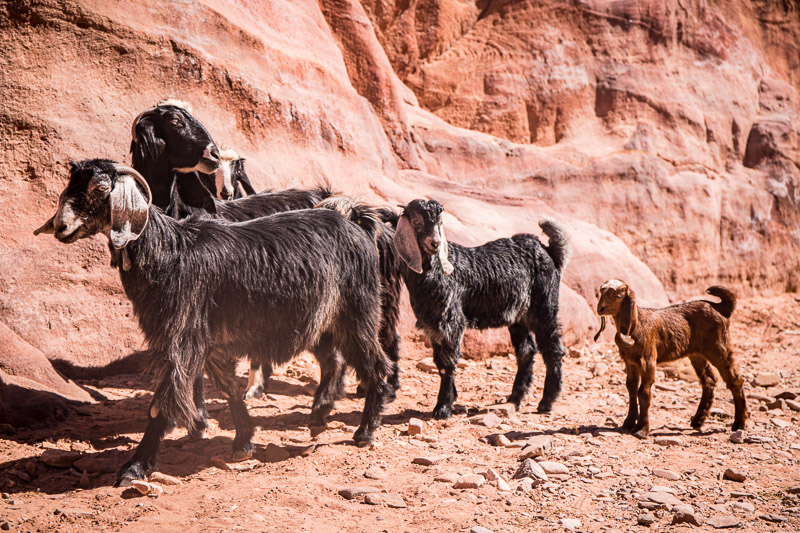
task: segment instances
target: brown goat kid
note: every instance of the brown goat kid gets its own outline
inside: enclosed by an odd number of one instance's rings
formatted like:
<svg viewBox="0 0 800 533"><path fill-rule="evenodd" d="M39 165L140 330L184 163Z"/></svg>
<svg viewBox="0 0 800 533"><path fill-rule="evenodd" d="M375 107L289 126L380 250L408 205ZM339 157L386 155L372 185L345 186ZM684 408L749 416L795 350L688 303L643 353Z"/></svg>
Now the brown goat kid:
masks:
<svg viewBox="0 0 800 533"><path fill-rule="evenodd" d="M656 364L688 357L702 385L702 396L696 413L690 422L693 429L700 429L708 416L713 401L716 377L711 368L716 367L734 397L735 415L732 431L744 429L747 416L746 405L742 387L743 382L737 370L729 341L728 324L736 302L736 297L730 290L717 286L709 287L706 292L720 299L719 303L702 300L686 302L658 309L641 308L636 305L634 291L624 282L614 279L606 281L601 287L597 310L601 318L601 327L595 338L595 342L605 327L606 315L611 316L617 328L615 340L626 368L626 385L630 396L629 411L622 428L632 431L639 439L649 435L649 409L651 401L651 388L654 383Z"/></svg>

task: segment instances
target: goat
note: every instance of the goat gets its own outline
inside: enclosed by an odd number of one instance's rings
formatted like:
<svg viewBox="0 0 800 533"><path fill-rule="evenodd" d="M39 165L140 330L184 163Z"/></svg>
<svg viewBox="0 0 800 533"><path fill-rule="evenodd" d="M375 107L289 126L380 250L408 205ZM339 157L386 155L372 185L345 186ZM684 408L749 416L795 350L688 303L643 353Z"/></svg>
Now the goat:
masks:
<svg viewBox="0 0 800 533"><path fill-rule="evenodd" d="M309 208L333 194L328 187L320 187L309 190L293 189L275 192L267 191L231 201L217 200L201 180L202 173L175 172L170 164L172 151L183 151L181 143L188 142L174 135L164 135L171 125L160 122L170 116L164 111L158 111L161 106L166 109L177 108L197 122L191 114L191 107L184 103L170 100L139 115L132 126L133 167L141 172L154 190L170 189L170 193L162 203L154 203L176 218L206 212L227 220L240 222L289 210ZM392 361L392 370L389 380L390 389L387 398L393 399L399 386L399 340L398 331L401 280L392 243L393 230L383 225L377 240L379 250L382 291L382 316L380 338L383 349ZM253 361L245 397L252 398L261 395L272 369L263 367ZM200 404L203 400L203 383L201 377L197 385L197 399ZM227 152L223 158L221 152L219 169L224 171L226 158L235 156ZM152 151L145 146L160 146L159 158L151 157ZM202 436L203 423L199 422L195 426L198 430L197 436ZM235 173L237 159L231 160L231 172ZM238 160L245 180L242 160ZM204 412L198 404L198 413Z"/></svg>
<svg viewBox="0 0 800 533"><path fill-rule="evenodd" d="M560 277L569 252L567 234L554 222L545 218L539 224L551 241L546 248L534 235L520 234L472 248L447 243L442 226L443 206L438 201L417 199L408 204L397 221L394 243L398 256L403 260L402 271L419 328L423 329L433 345L433 356L441 377L440 389L433 417L439 419L449 418L457 395L453 374L461 354L462 338L466 327L482 329L507 325L516 353L518 368L509 401L519 408L531 385L533 360L538 344L546 365L546 375L543 396L538 406L538 412L549 412L561 389L561 360L565 351L562 345L557 318Z"/></svg>
<svg viewBox="0 0 800 533"><path fill-rule="evenodd" d="M242 223L228 223L201 216L176 221L151 204L152 196L146 180L135 170L107 160L88 160L72 164L69 183L59 198L56 214L34 233L52 233L65 244L102 232L113 246L129 257L118 265L121 280L149 346L155 383L146 432L133 457L117 473L118 486L143 477L154 467L160 440L169 428L179 423L191 426L198 417L193 388L204 370L228 400L236 429L232 458L239 461L252 456L254 424L243 401L235 371L236 361L246 354L267 366L286 362L303 350L313 351L323 365L321 383L312 405L312 424L323 424L333 405L330 392L332 373L323 355L337 349L367 389L361 423L353 438L359 446L370 442L379 423L390 364L377 340L380 317L380 290L375 233L379 227L374 214L361 211L356 220L363 228L328 208L287 212Z"/></svg>
<svg viewBox="0 0 800 533"><path fill-rule="evenodd" d="M707 418L713 401L716 378L710 366L716 367L734 397L735 413L733 431L745 428L747 413L742 380L738 373L729 341L728 325L736 303L735 294L724 287L714 286L707 288L706 293L719 298L720 302L700 300L682 303L658 309L637 307L634 291L623 281L612 279L601 285L597 311L601 318L601 327L595 337L595 342L605 328L607 316L611 316L617 330L615 341L626 368L626 384L630 399L628 413L622 427L633 432L638 438L645 438L650 432L649 411L651 400L651 388L654 383L656 364L688 357L701 383L702 395L696 413L691 420L692 429L700 429Z"/></svg>
<svg viewBox="0 0 800 533"><path fill-rule="evenodd" d="M199 178L212 195L222 200L228 200L241 198L246 195L252 195L256 193L244 169L244 159L231 149L223 148L220 152L219 166L214 174L198 173Z"/></svg>

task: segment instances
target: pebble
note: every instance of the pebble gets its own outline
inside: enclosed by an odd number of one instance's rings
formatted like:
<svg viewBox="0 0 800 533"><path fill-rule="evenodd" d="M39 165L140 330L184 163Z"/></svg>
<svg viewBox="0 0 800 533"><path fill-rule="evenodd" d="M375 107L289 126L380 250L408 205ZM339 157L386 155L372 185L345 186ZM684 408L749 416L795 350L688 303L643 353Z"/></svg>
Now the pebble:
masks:
<svg viewBox="0 0 800 533"><path fill-rule="evenodd" d="M498 491L503 492L509 492L512 490L511 489L509 485L506 481L501 478L496 481L496 486Z"/></svg>
<svg viewBox="0 0 800 533"><path fill-rule="evenodd" d="M751 383L754 386L767 388L768 387L772 387L778 385L780 382L780 375L776 373L760 373L754 377Z"/></svg>
<svg viewBox="0 0 800 533"><path fill-rule="evenodd" d="M354 486L348 487L338 490L338 494L346 499L350 500L355 499L362 496L362 495L379 492L379 489L369 486Z"/></svg>
<svg viewBox="0 0 800 533"><path fill-rule="evenodd" d="M800 412L800 402L793 400L785 400L786 406L793 411Z"/></svg>
<svg viewBox="0 0 800 533"><path fill-rule="evenodd" d="M420 434L423 432L424 424L422 420L415 418L411 418L408 423L407 433L411 436Z"/></svg>
<svg viewBox="0 0 800 533"><path fill-rule="evenodd" d="M391 508L406 508L407 506L401 495L392 493L381 493L375 492L365 494L364 498L364 502L371 505L385 505Z"/></svg>
<svg viewBox="0 0 800 533"><path fill-rule="evenodd" d="M72 466L73 462L81 458L81 454L76 452L54 449L47 449L39 456L42 462L49 466L60 468L68 468Z"/></svg>
<svg viewBox="0 0 800 533"><path fill-rule="evenodd" d="M791 487L787 489L787 492L790 494L800 494L800 485L792 487Z"/></svg>
<svg viewBox="0 0 800 533"><path fill-rule="evenodd" d="M747 474L740 469L736 468L727 468L723 474L723 478L726 479L738 482L744 482L747 478Z"/></svg>
<svg viewBox="0 0 800 533"><path fill-rule="evenodd" d="M609 368L607 364L602 362L597 362L589 368L594 377L602 376L607 373Z"/></svg>
<svg viewBox="0 0 800 533"><path fill-rule="evenodd" d="M673 481L681 479L681 475L673 471L664 469L654 469L652 472L653 475Z"/></svg>
<svg viewBox="0 0 800 533"><path fill-rule="evenodd" d="M264 451L264 462L268 462L270 463L277 462L281 462L287 460L291 455L286 449L281 446L277 445L273 443L269 443L266 447Z"/></svg>
<svg viewBox="0 0 800 533"><path fill-rule="evenodd" d="M672 524L688 524L696 526L702 526L705 521L703 517L696 513L694 509L689 504L682 504L677 506L673 509L674 513L672 520Z"/></svg>
<svg viewBox="0 0 800 533"><path fill-rule="evenodd" d="M475 526L470 529L469 533L494 533L493 531L484 527L480 526Z"/></svg>
<svg viewBox="0 0 800 533"><path fill-rule="evenodd" d="M538 463L530 459L525 459L513 476L513 479L531 478L537 484L548 480L547 474Z"/></svg>
<svg viewBox="0 0 800 533"><path fill-rule="evenodd" d="M459 479L460 475L454 472L449 472L451 473L446 473L440 474L434 477L434 481L440 482L451 483L455 483Z"/></svg>
<svg viewBox="0 0 800 533"><path fill-rule="evenodd" d="M375 466L370 466L365 472L363 476L369 479L382 479L386 477L386 473L379 467Z"/></svg>
<svg viewBox="0 0 800 533"><path fill-rule="evenodd" d="M732 509L739 510L746 512L751 513L755 511L754 505L748 502L733 502L731 505Z"/></svg>
<svg viewBox="0 0 800 533"><path fill-rule="evenodd" d="M789 391L782 391L776 395L776 398L779 399L789 400L793 400L797 399L798 395L799 394Z"/></svg>
<svg viewBox="0 0 800 533"><path fill-rule="evenodd" d="M654 485L650 488L650 492L665 492L673 495L677 495L677 491L675 488L663 486L655 485Z"/></svg>
<svg viewBox="0 0 800 533"><path fill-rule="evenodd" d="M552 438L548 435L537 435L529 439L521 452L520 459L523 460L543 455L547 452L552 449Z"/></svg>
<svg viewBox="0 0 800 533"><path fill-rule="evenodd" d="M423 456L421 457L417 457L412 460L412 464L418 464L424 466L431 466L436 464L442 461L444 457L434 456Z"/></svg>
<svg viewBox="0 0 800 533"><path fill-rule="evenodd" d="M673 436L659 436L654 439L655 444L668 447L671 446L678 446L683 444L683 440L679 437Z"/></svg>
<svg viewBox="0 0 800 533"><path fill-rule="evenodd" d="M729 437L730 442L738 444L740 444L744 442L745 434L744 430L740 429L731 433Z"/></svg>
<svg viewBox="0 0 800 533"><path fill-rule="evenodd" d="M516 486L515 490L521 492L528 493L532 492L533 488L536 484L533 479L529 477L524 477Z"/></svg>
<svg viewBox="0 0 800 533"><path fill-rule="evenodd" d="M163 494L163 489L160 485L141 480L132 480L132 485L136 490L142 494L155 498Z"/></svg>
<svg viewBox="0 0 800 533"><path fill-rule="evenodd" d="M6 531L10 530L10 523L6 521L2 521L0 524L0 530L4 530Z"/></svg>
<svg viewBox="0 0 800 533"><path fill-rule="evenodd" d="M771 437L763 436L756 436L750 435L752 436L746 436L744 440L745 443L754 444L762 444L774 442Z"/></svg>
<svg viewBox="0 0 800 533"><path fill-rule="evenodd" d="M731 493L731 497L734 498L755 498L755 496L753 493L736 491L732 491Z"/></svg>
<svg viewBox="0 0 800 533"><path fill-rule="evenodd" d="M650 526L657 521L653 514L646 511L639 514L637 520L637 525Z"/></svg>
<svg viewBox="0 0 800 533"><path fill-rule="evenodd" d="M487 437L489 444L493 446L507 447L511 447L511 441L505 435L501 434L492 434Z"/></svg>
<svg viewBox="0 0 800 533"><path fill-rule="evenodd" d="M777 418L772 418L771 420L772 424L782 429L788 428L791 424L791 423L785 420Z"/></svg>
<svg viewBox="0 0 800 533"><path fill-rule="evenodd" d="M457 480L453 486L453 488L458 489L476 489L481 487L485 483L486 479L482 475L478 474L468 474L462 476Z"/></svg>
<svg viewBox="0 0 800 533"><path fill-rule="evenodd" d="M568 467L560 463L552 461L539 461L538 464L546 474L550 475L555 474L569 474L569 470Z"/></svg>
<svg viewBox="0 0 800 533"><path fill-rule="evenodd" d="M561 525L566 529L571 531L582 526L581 520L577 519L565 518L561 518Z"/></svg>
<svg viewBox="0 0 800 533"><path fill-rule="evenodd" d="M416 364L417 368L423 371L431 373L438 373L438 369L432 357L428 357L421 360Z"/></svg>
<svg viewBox="0 0 800 533"><path fill-rule="evenodd" d="M487 408L487 412L496 414L500 417L508 419L514 417L517 409L513 403L505 403L501 404L493 405Z"/></svg>
<svg viewBox="0 0 800 533"><path fill-rule="evenodd" d="M82 518L91 519L96 518L95 512L90 509L80 508L66 508L64 509L57 509L53 512L56 516L61 515L72 519L77 518Z"/></svg>
<svg viewBox="0 0 800 533"><path fill-rule="evenodd" d="M760 515L759 517L760 519L775 523L782 523L788 521L788 518L781 515L771 514L766 515Z"/></svg>
<svg viewBox="0 0 800 533"><path fill-rule="evenodd" d="M148 481L160 483L164 485L175 486L180 486L184 484L179 478L155 471L148 477Z"/></svg>
<svg viewBox="0 0 800 533"><path fill-rule="evenodd" d="M740 520L733 516L729 515L718 515L708 519L705 524L717 529L728 528L733 528L737 527L741 524Z"/></svg>
<svg viewBox="0 0 800 533"><path fill-rule="evenodd" d="M682 503L678 498L673 495L666 492L655 492L651 491L643 494L637 498L641 501L648 501L671 508Z"/></svg>
<svg viewBox="0 0 800 533"><path fill-rule="evenodd" d="M469 423L476 425L484 426L489 428L493 428L499 426L502 422L499 416L492 412L488 412L490 413L480 414L469 418Z"/></svg>

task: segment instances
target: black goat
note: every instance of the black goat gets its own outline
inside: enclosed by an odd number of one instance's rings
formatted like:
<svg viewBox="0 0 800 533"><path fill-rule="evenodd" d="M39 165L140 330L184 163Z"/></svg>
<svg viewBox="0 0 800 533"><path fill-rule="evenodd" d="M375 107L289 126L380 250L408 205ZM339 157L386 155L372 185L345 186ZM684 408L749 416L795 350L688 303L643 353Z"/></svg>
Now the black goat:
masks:
<svg viewBox="0 0 800 533"><path fill-rule="evenodd" d="M230 221L240 222L289 210L310 208L333 193L327 188L320 187L309 190L293 189L275 192L267 191L231 201L217 200L203 182L202 174L174 172L170 163L173 151L180 152L184 150L182 143L189 142L174 135L165 135L171 126L159 122L170 117L165 111L157 112L161 107L170 108L176 107L197 122L191 114L188 104L175 101L166 101L151 110L140 115L133 125L133 141L131 147L134 168L143 174L154 191L169 188L170 193L163 203L157 203L154 195L154 203L176 218L182 218L203 212L210 213ZM398 262L392 243L393 229L382 225L377 241L379 250L382 291L382 316L380 338L383 349L392 361L393 368L389 380L388 398L393 399L399 386L399 338L397 331L401 285ZM273 369L261 367L257 362L252 362L246 398L256 397L263 393L266 380ZM198 413L206 412L200 406L203 400L203 382L201 377L197 385ZM146 144L162 147L158 158L148 158L153 151L139 146L146 140ZM224 167L226 156L221 157L220 170ZM199 421L195 427L202 432L203 424ZM341 375L337 389L341 389Z"/></svg>
<svg viewBox="0 0 800 533"><path fill-rule="evenodd" d="M238 156L236 152L230 149L221 149L219 166L214 174L199 173L198 175L203 184L214 197L224 200L238 199L246 195L252 195L256 193L244 169L244 159Z"/></svg>
<svg viewBox="0 0 800 533"><path fill-rule="evenodd" d="M508 326L516 353L518 369L509 401L519 407L531 384L533 359L538 345L547 368L543 396L538 406L538 412L549 412L561 389L561 360L564 353L557 320L560 275L568 256L568 243L565 233L555 222L545 219L539 225L551 241L546 248L534 235L520 234L472 248L447 243L442 227L443 206L437 201L414 200L408 204L397 222L394 243L398 254L405 263L402 268L418 327L424 330L433 345L433 356L441 376L440 390L433 416L439 419L451 417L453 403L457 396L453 374L461 354L462 337L467 327L481 329Z"/></svg>
<svg viewBox="0 0 800 533"><path fill-rule="evenodd" d="M147 429L132 459L123 466L117 477L118 486L143 477L154 467L160 440L170 427L179 423L190 425L198 418L192 389L204 370L228 400L236 430L232 455L236 461L251 457L254 426L243 401L235 371L236 362L246 354L267 366L286 362L303 350L313 351L323 365L321 383L312 408L312 423L322 423L334 405L330 392L332 372L326 366L325 354L338 350L368 389L362 419L353 439L360 445L370 442L379 423L390 364L378 342L380 315L380 289L375 233L381 225L375 214L362 209L356 212L357 225L331 210L317 209L289 212L234 225L205 217L176 221L151 204L151 194L146 180L133 169L105 160L89 160L72 164L70 180L59 199L56 214L34 233L51 232L64 244L99 233L107 235L112 246L129 257L119 265L120 278L149 345L155 382Z"/></svg>

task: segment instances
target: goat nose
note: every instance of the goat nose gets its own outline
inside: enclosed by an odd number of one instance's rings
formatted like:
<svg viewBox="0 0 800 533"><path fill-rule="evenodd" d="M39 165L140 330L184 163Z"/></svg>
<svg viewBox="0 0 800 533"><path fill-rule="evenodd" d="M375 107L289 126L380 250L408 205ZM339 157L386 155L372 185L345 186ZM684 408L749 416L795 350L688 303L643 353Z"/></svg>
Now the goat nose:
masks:
<svg viewBox="0 0 800 533"><path fill-rule="evenodd" d="M61 221L57 221L59 222L54 222L54 230L56 235L57 235L61 233L65 230L67 229L67 224Z"/></svg>

